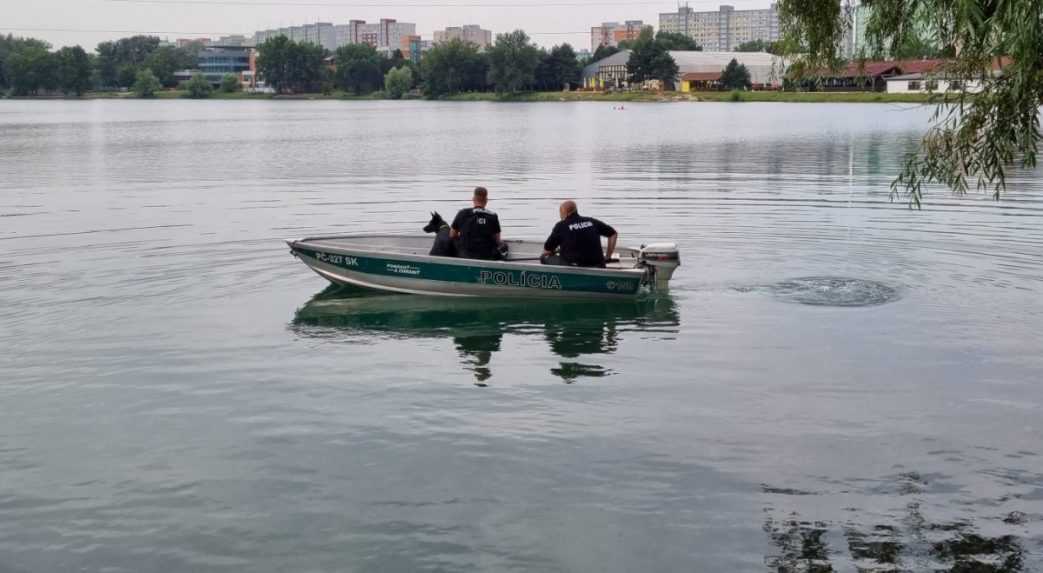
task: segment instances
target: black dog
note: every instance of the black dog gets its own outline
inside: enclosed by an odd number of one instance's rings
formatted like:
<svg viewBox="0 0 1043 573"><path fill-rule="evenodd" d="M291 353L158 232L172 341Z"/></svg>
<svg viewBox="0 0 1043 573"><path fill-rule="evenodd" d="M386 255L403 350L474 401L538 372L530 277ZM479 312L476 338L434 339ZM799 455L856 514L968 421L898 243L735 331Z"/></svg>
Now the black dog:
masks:
<svg viewBox="0 0 1043 573"><path fill-rule="evenodd" d="M440 215L436 212L432 212L430 221L422 230L427 233L437 233L434 242L429 254L435 256L441 256L456 257L458 252L455 241L450 238L450 225L444 221Z"/></svg>

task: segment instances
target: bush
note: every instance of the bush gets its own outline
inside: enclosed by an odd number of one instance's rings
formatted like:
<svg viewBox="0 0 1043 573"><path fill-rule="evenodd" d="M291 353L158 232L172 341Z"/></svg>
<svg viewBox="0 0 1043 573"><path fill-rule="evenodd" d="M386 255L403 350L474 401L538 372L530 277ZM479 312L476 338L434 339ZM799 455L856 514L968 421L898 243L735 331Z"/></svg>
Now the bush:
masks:
<svg viewBox="0 0 1043 573"><path fill-rule="evenodd" d="M738 90L732 90L729 95L728 101L733 102L741 102L745 101L742 92Z"/></svg>
<svg viewBox="0 0 1043 573"><path fill-rule="evenodd" d="M185 82L182 87L187 91L187 97L194 99L202 99L207 98L211 95L212 88L208 80L200 73L195 73L189 81Z"/></svg>
<svg viewBox="0 0 1043 573"><path fill-rule="evenodd" d="M384 83L387 96L393 99L401 99L403 95L411 89L413 79L411 69L407 67L404 66L392 69L387 72Z"/></svg>
<svg viewBox="0 0 1043 573"><path fill-rule="evenodd" d="M132 88L132 90L138 97L145 98L150 98L155 97L155 93L162 88L160 81L150 69L145 68L137 72Z"/></svg>
<svg viewBox="0 0 1043 573"><path fill-rule="evenodd" d="M220 91L224 93L233 93L241 90L241 84L238 77L235 75L230 73L223 76L220 87Z"/></svg>

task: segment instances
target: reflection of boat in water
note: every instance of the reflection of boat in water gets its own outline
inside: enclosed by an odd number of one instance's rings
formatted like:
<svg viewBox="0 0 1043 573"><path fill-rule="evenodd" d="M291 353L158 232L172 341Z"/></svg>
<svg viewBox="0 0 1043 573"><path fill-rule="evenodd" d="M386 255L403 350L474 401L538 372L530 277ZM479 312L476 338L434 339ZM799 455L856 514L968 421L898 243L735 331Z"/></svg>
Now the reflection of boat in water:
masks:
<svg viewBox="0 0 1043 573"><path fill-rule="evenodd" d="M539 258L544 244L534 241L507 241L511 253L505 261L490 261L428 255L432 241L424 236L358 235L307 238L287 241L293 255L314 271L335 284L355 286L391 292L466 297L474 296L544 298L607 297L617 298L632 297L650 289L665 290L675 269L680 263L676 244L658 244L638 248L617 248L619 259L601 268L541 265Z"/></svg>
<svg viewBox="0 0 1043 573"><path fill-rule="evenodd" d="M477 382L482 383L491 377L490 362L494 353L501 351L503 335L539 336L545 339L553 353L562 359L560 367L552 370L554 374L570 382L580 377L601 376L611 373L600 366L577 362L578 358L614 353L626 332L657 333L672 337L676 334L679 317L674 301L667 296L621 301L610 305L590 300L559 301L531 300L522 305L515 300L499 300L487 298L448 298L374 293L356 289L342 289L331 286L297 310L291 327L300 335L320 338L369 339L375 336L426 338L451 338L469 370L474 372Z"/></svg>

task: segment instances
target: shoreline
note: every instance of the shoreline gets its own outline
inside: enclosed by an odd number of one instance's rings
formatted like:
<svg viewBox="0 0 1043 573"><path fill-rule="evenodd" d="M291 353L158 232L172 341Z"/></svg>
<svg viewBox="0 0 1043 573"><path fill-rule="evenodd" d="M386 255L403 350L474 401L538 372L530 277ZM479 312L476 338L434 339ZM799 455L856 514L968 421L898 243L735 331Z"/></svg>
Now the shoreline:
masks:
<svg viewBox="0 0 1043 573"><path fill-rule="evenodd" d="M733 92L721 91L699 92L595 92L573 91L569 92L527 92L515 94L498 94L494 92L480 92L464 93L430 100L415 96L403 98L397 101L494 102L503 103L552 102L661 103L742 102L761 103L767 102L782 103L900 103L923 104L937 102L943 94L924 94L920 93L890 94L879 92L808 92L762 91ZM278 95L237 92L231 93L215 92L205 99L215 100L360 101L396 101L384 96L382 92L358 96L343 93ZM164 90L152 98L139 98L131 93L110 91L90 92L81 96L11 96L0 99L17 100L129 100L152 99L157 100L188 99L182 90Z"/></svg>

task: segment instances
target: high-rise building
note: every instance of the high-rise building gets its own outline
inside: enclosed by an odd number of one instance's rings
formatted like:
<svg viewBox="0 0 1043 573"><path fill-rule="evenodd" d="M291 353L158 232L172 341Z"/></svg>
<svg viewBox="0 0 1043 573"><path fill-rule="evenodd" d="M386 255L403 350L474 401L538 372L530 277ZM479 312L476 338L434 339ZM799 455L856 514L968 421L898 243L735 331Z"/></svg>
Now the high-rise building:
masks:
<svg viewBox="0 0 1043 573"><path fill-rule="evenodd" d="M393 19L382 19L375 23L367 23L362 20L350 20L346 25L336 25L325 22L260 31L254 34L253 43L258 46L268 39L282 36L299 43L307 42L321 46L331 52L344 45L364 43L384 51L399 49L403 37L415 35L415 24L397 21Z"/></svg>
<svg viewBox="0 0 1043 573"><path fill-rule="evenodd" d="M211 42L211 38L178 38L175 43L177 48L185 48L193 46L193 45L203 47L208 46Z"/></svg>
<svg viewBox="0 0 1043 573"><path fill-rule="evenodd" d="M448 27L443 30L438 30L433 33L433 44L444 43L455 39L470 43L482 48L486 48L492 45L492 31L481 28L479 25L465 25L459 26Z"/></svg>
<svg viewBox="0 0 1043 573"><path fill-rule="evenodd" d="M416 35L414 23L400 22L394 19L385 18L375 23L367 23L362 20L350 20L348 24L335 26L335 41L337 46L365 43L379 49L400 49L404 37Z"/></svg>
<svg viewBox="0 0 1043 573"><path fill-rule="evenodd" d="M405 59L410 60L415 63L419 63L423 52L426 51L424 47L425 43L419 35L404 36L401 40L399 49Z"/></svg>
<svg viewBox="0 0 1043 573"><path fill-rule="evenodd" d="M777 5L773 3L768 9L752 10L736 10L731 5L721 5L717 11L696 12L686 5L671 13L659 13L659 26L661 31L684 34L692 38L706 51L732 51L742 43L758 40L769 42L777 41L780 36L779 21Z"/></svg>
<svg viewBox="0 0 1043 573"><path fill-rule="evenodd" d="M231 35L220 37L215 44L219 46L237 47L248 46L252 43L252 37L248 39L246 36L240 35Z"/></svg>
<svg viewBox="0 0 1043 573"><path fill-rule="evenodd" d="M313 24L260 31L254 34L253 43L258 46L264 42L275 37L284 36L297 43L310 43L321 46L326 49L332 51L338 47L336 29L332 23L320 22Z"/></svg>
<svg viewBox="0 0 1043 573"><path fill-rule="evenodd" d="M596 51L598 47L605 46L617 47L619 42L626 41L636 40L643 29L651 26L646 26L642 20L628 20L622 24L615 22L605 22L598 26L591 28L591 52Z"/></svg>

